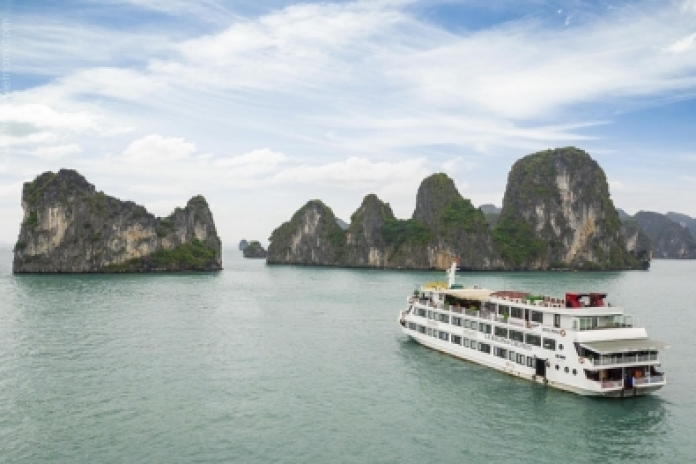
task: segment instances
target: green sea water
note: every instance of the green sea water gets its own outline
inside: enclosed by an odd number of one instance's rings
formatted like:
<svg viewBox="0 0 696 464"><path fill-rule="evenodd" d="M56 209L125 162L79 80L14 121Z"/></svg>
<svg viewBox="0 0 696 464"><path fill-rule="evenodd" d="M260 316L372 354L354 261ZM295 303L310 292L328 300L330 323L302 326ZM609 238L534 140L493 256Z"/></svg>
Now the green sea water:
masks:
<svg viewBox="0 0 696 464"><path fill-rule="evenodd" d="M395 318L416 283L442 279L442 273L354 270L268 266L263 261L243 260L235 250L224 255L225 270L216 274L12 276L10 250L0 250L0 463L322 463L633 462L679 463L696 461L696 362L694 358L696 261L655 261L649 272L599 273L461 273L462 283L497 289L522 289L561 296L565 291L607 291L612 304L624 306L646 326L650 335L672 346L662 357L669 384L654 396L621 400L591 399L543 387L435 352L409 341L400 331Z"/></svg>

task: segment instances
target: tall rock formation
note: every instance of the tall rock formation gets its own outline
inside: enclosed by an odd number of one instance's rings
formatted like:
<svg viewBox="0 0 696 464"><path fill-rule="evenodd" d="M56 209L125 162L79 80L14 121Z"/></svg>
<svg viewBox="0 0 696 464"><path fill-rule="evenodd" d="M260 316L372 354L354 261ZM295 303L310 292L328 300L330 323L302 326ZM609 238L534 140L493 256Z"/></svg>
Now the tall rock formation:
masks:
<svg viewBox="0 0 696 464"><path fill-rule="evenodd" d="M345 253L345 232L337 223L336 218L332 210L319 200L311 200L293 215L292 219L274 230L270 238L271 243L268 249L267 263L272 264L280 263L287 264L314 265L330 266L343 265Z"/></svg>
<svg viewBox="0 0 696 464"><path fill-rule="evenodd" d="M205 199L201 195L191 198L184 209L178 208L168 217L158 218L147 212L145 208L129 201L125 202L96 191L94 186L74 170L61 169L58 173L47 172L24 184L22 195L24 218L14 252L13 273L69 272L74 273L101 272L130 272L208 270L222 269L220 240L217 234L212 214Z"/></svg>
<svg viewBox="0 0 696 464"><path fill-rule="evenodd" d="M391 247L385 236L384 230L387 223L392 224L396 220L390 206L382 201L374 194L369 194L363 200L362 205L351 215L351 222L346 232L346 247L345 264L357 267L370 267L383 268L388 266L388 259Z"/></svg>
<svg viewBox="0 0 696 464"><path fill-rule="evenodd" d="M571 147L539 152L525 157L517 161L510 172L501 215L494 232L495 237L504 259L512 267L518 269L537 269L560 268L583 269L617 269L636 268L640 266L634 256L628 252L619 217L610 197L605 174L596 162L584 151Z"/></svg>
<svg viewBox="0 0 696 464"><path fill-rule="evenodd" d="M673 221L665 215L653 212L641 211L634 216L635 220L649 237L652 245L654 259L655 258L692 259L696 258L696 244L688 229Z"/></svg>
<svg viewBox="0 0 696 464"><path fill-rule="evenodd" d="M628 215L623 215L619 212L622 224L622 232L626 240L627 250L633 254L636 258L643 263L643 267L647 269L652 258L652 244L649 237L635 219Z"/></svg>
<svg viewBox="0 0 696 464"><path fill-rule="evenodd" d="M443 269L449 267L453 259L459 258L463 269L484 269L499 268L503 266L494 249L491 234L482 212L471 205L470 201L463 198L456 189L452 180L443 174L435 174L425 179L419 188L416 207L412 219L400 220L395 218L390 206L372 194L366 196L361 205L351 217L351 223L345 232L336 223L334 214L326 205L316 200L311 201L298 211L289 222L283 224L273 232L268 252L268 264L303 264L354 267L422 269Z"/></svg>

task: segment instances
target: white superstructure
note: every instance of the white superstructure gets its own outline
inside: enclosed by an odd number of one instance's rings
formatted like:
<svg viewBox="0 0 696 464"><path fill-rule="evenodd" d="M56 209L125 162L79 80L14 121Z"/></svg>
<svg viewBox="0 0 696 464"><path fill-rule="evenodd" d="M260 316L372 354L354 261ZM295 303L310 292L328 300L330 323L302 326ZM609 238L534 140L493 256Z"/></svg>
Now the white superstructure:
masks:
<svg viewBox="0 0 696 464"><path fill-rule="evenodd" d="M605 305L605 295L597 293L585 294L567 293L564 299L513 291L493 291L477 287L463 288L455 283L456 263L448 271L448 282L426 284L408 298L408 309L400 313L398 320L405 334L427 347L526 379L583 395L617 397L645 395L666 385L666 377L660 370L659 350L666 348L665 344L648 338L646 330L635 325L632 316L625 314L623 308Z"/></svg>

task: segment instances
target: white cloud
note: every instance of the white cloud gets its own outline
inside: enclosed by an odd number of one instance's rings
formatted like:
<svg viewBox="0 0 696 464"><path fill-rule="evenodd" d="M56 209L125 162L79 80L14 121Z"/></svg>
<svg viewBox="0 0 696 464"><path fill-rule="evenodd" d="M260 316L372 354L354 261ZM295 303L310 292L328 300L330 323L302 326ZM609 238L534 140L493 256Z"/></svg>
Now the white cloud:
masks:
<svg viewBox="0 0 696 464"><path fill-rule="evenodd" d="M79 145L72 143L72 144L52 146L40 146L34 150L33 155L39 158L47 160L52 160L59 159L65 156L72 154L78 153L82 151Z"/></svg>
<svg viewBox="0 0 696 464"><path fill-rule="evenodd" d="M191 156L196 150L195 144L176 137L164 137L158 134L151 134L135 141L131 143L123 153L123 157L127 162L135 164L155 164L182 160Z"/></svg>
<svg viewBox="0 0 696 464"><path fill-rule="evenodd" d="M696 42L696 33L693 33L676 41L670 45L665 48L666 51L673 53L683 53L693 49Z"/></svg>
<svg viewBox="0 0 696 464"><path fill-rule="evenodd" d="M84 112L60 112L45 104L34 104L14 105L10 104L0 106L0 121L11 123L21 123L30 125L39 128L52 128L67 129L76 132L82 132L89 129L95 129L97 126L95 116Z"/></svg>
<svg viewBox="0 0 696 464"><path fill-rule="evenodd" d="M696 183L696 176L680 176L681 179L691 183Z"/></svg>
<svg viewBox="0 0 696 464"><path fill-rule="evenodd" d="M424 159L410 159L394 162L373 162L365 158L351 157L344 161L320 165L303 165L287 169L277 174L271 179L275 182L287 182L321 184L353 189L361 189L367 187L382 186L386 184L407 182L412 183L414 179L418 182L430 172L426 168Z"/></svg>

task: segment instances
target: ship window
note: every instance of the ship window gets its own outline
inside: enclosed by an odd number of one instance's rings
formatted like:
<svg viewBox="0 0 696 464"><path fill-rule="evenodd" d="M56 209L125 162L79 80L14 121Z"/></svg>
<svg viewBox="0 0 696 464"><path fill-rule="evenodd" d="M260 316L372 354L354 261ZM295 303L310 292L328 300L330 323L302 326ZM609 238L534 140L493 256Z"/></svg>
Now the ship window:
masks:
<svg viewBox="0 0 696 464"><path fill-rule="evenodd" d="M537 335L531 334L526 334L525 337L526 343L532 345L537 346L541 346L541 337Z"/></svg>
<svg viewBox="0 0 696 464"><path fill-rule="evenodd" d="M417 315L422 317L426 317L426 310L422 308L418 308L417 313Z"/></svg>
<svg viewBox="0 0 696 464"><path fill-rule="evenodd" d="M469 328L470 324L469 320L465 319L463 321L463 325L465 328Z"/></svg>
<svg viewBox="0 0 696 464"><path fill-rule="evenodd" d="M492 328L490 324L479 323L479 331L487 334L491 334Z"/></svg>
<svg viewBox="0 0 696 464"><path fill-rule="evenodd" d="M446 332L441 331L440 330L438 339L445 341L449 341L449 334Z"/></svg>
<svg viewBox="0 0 696 464"><path fill-rule="evenodd" d="M431 328L428 328L427 330L427 334L430 336L434 335L433 334L433 332Z"/></svg>
<svg viewBox="0 0 696 464"><path fill-rule="evenodd" d="M574 374L572 375L577 375L577 370L575 369L573 369L572 373Z"/></svg>
<svg viewBox="0 0 696 464"><path fill-rule="evenodd" d="M432 311L428 311L427 314L428 319L433 319L433 313Z"/></svg>
<svg viewBox="0 0 696 464"><path fill-rule="evenodd" d="M563 344L559 344L559 350L561 350L562 352L563 348Z"/></svg>
<svg viewBox="0 0 696 464"><path fill-rule="evenodd" d="M495 335L501 337L507 338L508 332L509 331L505 328L497 326L495 326Z"/></svg>
<svg viewBox="0 0 696 464"><path fill-rule="evenodd" d="M543 341L543 347L546 349L555 351L556 341L553 339L548 338L544 338Z"/></svg>
<svg viewBox="0 0 696 464"><path fill-rule="evenodd" d="M441 322L448 323L449 323L449 316L445 314L443 314L437 313L437 317L436 319Z"/></svg>
<svg viewBox="0 0 696 464"><path fill-rule="evenodd" d="M488 311L495 312L496 308L496 304L492 302L486 302L485 301L484 306Z"/></svg>
<svg viewBox="0 0 696 464"><path fill-rule="evenodd" d="M451 337L451 341L452 343L461 345L462 341L462 337L457 335L452 335Z"/></svg>
<svg viewBox="0 0 696 464"><path fill-rule="evenodd" d="M567 373L569 372L569 368L567 367L566 366L564 370L566 374Z"/></svg>
<svg viewBox="0 0 696 464"><path fill-rule="evenodd" d="M535 358L531 356L528 356L527 359L527 366L530 367L534 367L534 360Z"/></svg>
<svg viewBox="0 0 696 464"><path fill-rule="evenodd" d="M491 352L491 346L488 344L483 343L479 343L478 346L478 350L485 353L490 354Z"/></svg>
<svg viewBox="0 0 696 464"><path fill-rule="evenodd" d="M426 328L423 326L419 325L418 328L418 332L424 334L426 333Z"/></svg>
<svg viewBox="0 0 696 464"><path fill-rule="evenodd" d="M462 319L459 317L452 316L452 325L458 326L462 326Z"/></svg>
<svg viewBox="0 0 696 464"><path fill-rule="evenodd" d="M509 355L508 358L510 361L514 361L515 359L515 353L513 351L509 351Z"/></svg>
<svg viewBox="0 0 696 464"><path fill-rule="evenodd" d="M415 330L413 331L417 330L417 325L414 323L409 322L408 325L408 326L410 330Z"/></svg>
<svg viewBox="0 0 696 464"><path fill-rule="evenodd" d="M560 328L561 323L561 319L560 314L554 314L554 327L559 328Z"/></svg>
<svg viewBox="0 0 696 464"><path fill-rule="evenodd" d="M532 311L531 314L531 320L534 322L543 323L543 313L538 311Z"/></svg>
<svg viewBox="0 0 696 464"><path fill-rule="evenodd" d="M555 367L556 370L559 370L559 365L556 364Z"/></svg>
<svg viewBox="0 0 696 464"><path fill-rule="evenodd" d="M477 349L477 345L476 341L472 340L470 340L470 348L475 350Z"/></svg>
<svg viewBox="0 0 696 464"><path fill-rule="evenodd" d="M499 357L505 359L507 358L507 350L502 348L496 347L494 347L494 354Z"/></svg>
<svg viewBox="0 0 696 464"><path fill-rule="evenodd" d="M521 332L513 330L509 330L509 338L516 341L520 342L524 342L524 334Z"/></svg>
<svg viewBox="0 0 696 464"><path fill-rule="evenodd" d="M469 347L469 339L467 338L463 338L462 342L463 346L468 347Z"/></svg>
<svg viewBox="0 0 696 464"><path fill-rule="evenodd" d="M522 319L523 317L523 312L522 308L516 307L512 307L511 310L510 316L514 318L517 318Z"/></svg>
<svg viewBox="0 0 696 464"><path fill-rule="evenodd" d="M525 356L522 354L517 354L516 357L516 362L519 364L524 365L525 363Z"/></svg>

